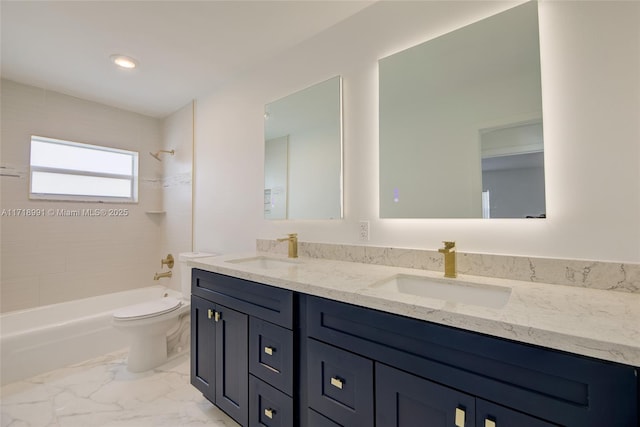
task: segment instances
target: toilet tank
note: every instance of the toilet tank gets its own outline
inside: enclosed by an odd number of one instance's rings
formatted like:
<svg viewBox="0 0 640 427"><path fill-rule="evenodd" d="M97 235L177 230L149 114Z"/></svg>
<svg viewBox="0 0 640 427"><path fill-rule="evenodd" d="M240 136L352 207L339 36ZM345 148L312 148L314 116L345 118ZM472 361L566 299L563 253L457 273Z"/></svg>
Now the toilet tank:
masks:
<svg viewBox="0 0 640 427"><path fill-rule="evenodd" d="M213 253L199 252L187 252L185 253L180 253L178 257L180 273L180 282L182 294L183 298L188 299L190 298L191 290L191 272L192 268L187 265L187 261L195 259L215 256L218 255Z"/></svg>

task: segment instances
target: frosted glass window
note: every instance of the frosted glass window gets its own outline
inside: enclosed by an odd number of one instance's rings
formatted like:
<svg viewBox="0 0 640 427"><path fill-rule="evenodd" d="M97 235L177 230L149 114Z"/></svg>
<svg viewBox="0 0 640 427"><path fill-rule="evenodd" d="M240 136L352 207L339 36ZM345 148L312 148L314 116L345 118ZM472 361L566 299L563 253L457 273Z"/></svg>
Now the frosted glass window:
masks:
<svg viewBox="0 0 640 427"><path fill-rule="evenodd" d="M131 155L126 153L105 151L104 149L96 149L78 146L59 144L55 144L48 142L32 140L31 159L31 166L46 167L79 171L101 173L132 175L133 167Z"/></svg>
<svg viewBox="0 0 640 427"><path fill-rule="evenodd" d="M54 139L32 136L31 141L30 180L30 198L41 199L93 201L122 202L137 202L138 168L138 153L136 152Z"/></svg>

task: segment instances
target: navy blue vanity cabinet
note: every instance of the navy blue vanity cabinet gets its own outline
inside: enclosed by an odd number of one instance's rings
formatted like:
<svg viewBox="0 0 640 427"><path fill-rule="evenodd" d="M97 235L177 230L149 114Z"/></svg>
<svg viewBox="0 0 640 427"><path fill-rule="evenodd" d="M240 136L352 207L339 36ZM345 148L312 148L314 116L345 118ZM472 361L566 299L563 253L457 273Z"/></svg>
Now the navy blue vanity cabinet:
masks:
<svg viewBox="0 0 640 427"><path fill-rule="evenodd" d="M242 425L247 425L248 393L248 381L249 377L247 368L248 362L248 316L232 309L218 305L214 317L216 325L216 350L215 355L216 359L216 397L215 404Z"/></svg>
<svg viewBox="0 0 640 427"><path fill-rule="evenodd" d="M343 427L320 414L314 410L309 408L307 414L307 427Z"/></svg>
<svg viewBox="0 0 640 427"><path fill-rule="evenodd" d="M191 383L202 392L205 397L241 424L246 425L247 419L248 397L248 319L247 315L196 296L192 296L191 316L191 330L193 339L191 341Z"/></svg>
<svg viewBox="0 0 640 427"><path fill-rule="evenodd" d="M430 427L464 426L491 427L552 427L556 425L538 419L480 399L411 374L382 364L376 364L376 427L411 427L416 425L416 420L427 420Z"/></svg>
<svg viewBox="0 0 640 427"><path fill-rule="evenodd" d="M291 427L295 425L294 420L294 416L293 399L289 396L265 382L250 374L250 401L249 426L280 427Z"/></svg>
<svg viewBox="0 0 640 427"><path fill-rule="evenodd" d="M640 382L637 368L499 338L287 290L220 274L194 269L192 282L191 331L191 382L208 399L226 412L243 427L412 427L416 426L479 427L640 427Z"/></svg>
<svg viewBox="0 0 640 427"><path fill-rule="evenodd" d="M252 317L250 321L249 346L250 396L250 402L249 427L284 427L296 425L294 407L294 354L294 334L292 330Z"/></svg>
<svg viewBox="0 0 640 427"><path fill-rule="evenodd" d="M293 292L221 274L192 269L191 383L202 392L205 397L243 426L265 426L272 427L297 425L293 404L294 380L293 325Z"/></svg>
<svg viewBox="0 0 640 427"><path fill-rule="evenodd" d="M215 386L216 382L215 373L215 353L216 331L215 324L211 321L215 308L214 304L207 300L192 295L191 302L191 357L192 357L190 369L191 373L191 384L195 386L207 399L213 402L215 401Z"/></svg>
<svg viewBox="0 0 640 427"><path fill-rule="evenodd" d="M431 427L470 427L476 425L475 414L475 398L472 396L377 362L376 367L376 427L411 427L423 422Z"/></svg>
<svg viewBox="0 0 640 427"><path fill-rule="evenodd" d="M293 331L253 317L250 320L249 345L249 370L251 374L259 378L288 395L292 397L294 389L294 377L293 373L294 367Z"/></svg>
<svg viewBox="0 0 640 427"><path fill-rule="evenodd" d="M521 413L491 402L480 399L476 399L476 425L482 427L553 427L558 425L547 422Z"/></svg>
<svg viewBox="0 0 640 427"><path fill-rule="evenodd" d="M311 381L318 369L313 352L323 353L313 346L308 348L308 423L312 426L317 413L341 426L364 425L379 427L426 425L430 426L523 427L565 426L572 427L639 427L639 384L637 368L507 340L313 296L304 296L300 302L306 309L305 333L309 340L372 362L375 382L372 392L375 400L375 420L369 423L347 424L334 407L317 405L313 394L319 387ZM321 390L327 390L326 382Z"/></svg>
<svg viewBox="0 0 640 427"><path fill-rule="evenodd" d="M354 427L363 427L372 426L374 422L374 373L372 360L309 338L307 344L308 359L307 370L307 377L308 403L310 408L343 426Z"/></svg>

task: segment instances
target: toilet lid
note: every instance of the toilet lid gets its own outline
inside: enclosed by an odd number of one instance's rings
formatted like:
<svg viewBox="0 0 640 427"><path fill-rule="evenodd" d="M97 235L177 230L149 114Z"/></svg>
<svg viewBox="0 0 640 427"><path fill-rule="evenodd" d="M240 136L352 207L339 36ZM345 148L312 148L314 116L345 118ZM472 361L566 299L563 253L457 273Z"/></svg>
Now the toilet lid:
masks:
<svg viewBox="0 0 640 427"><path fill-rule="evenodd" d="M116 310L113 314L114 318L127 320L136 319L160 315L174 310L180 307L181 301L172 297L163 298L133 305Z"/></svg>

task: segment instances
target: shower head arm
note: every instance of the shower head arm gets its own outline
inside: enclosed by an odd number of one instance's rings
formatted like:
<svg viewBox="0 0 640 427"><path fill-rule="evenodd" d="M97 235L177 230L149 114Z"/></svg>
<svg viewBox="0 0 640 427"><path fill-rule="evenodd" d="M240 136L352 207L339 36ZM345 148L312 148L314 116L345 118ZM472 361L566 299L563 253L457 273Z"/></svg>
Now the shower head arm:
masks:
<svg viewBox="0 0 640 427"><path fill-rule="evenodd" d="M173 155L175 154L175 150L171 149L173 150L160 150L155 153L149 152L149 154L157 160L160 161L162 161L160 157L160 153L167 153L171 155Z"/></svg>

